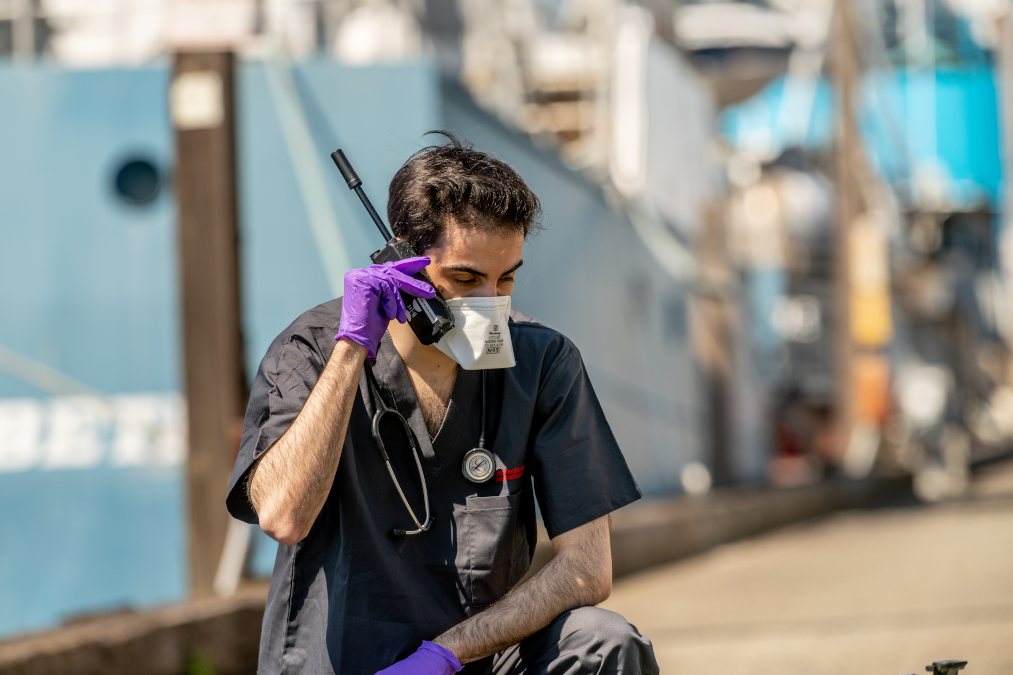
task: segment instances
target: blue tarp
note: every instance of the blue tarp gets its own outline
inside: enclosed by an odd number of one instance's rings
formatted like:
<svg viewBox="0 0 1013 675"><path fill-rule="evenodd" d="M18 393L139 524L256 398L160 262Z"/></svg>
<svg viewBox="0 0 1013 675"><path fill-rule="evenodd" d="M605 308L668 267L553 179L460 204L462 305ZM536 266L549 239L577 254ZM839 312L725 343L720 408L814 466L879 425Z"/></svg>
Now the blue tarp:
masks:
<svg viewBox="0 0 1013 675"><path fill-rule="evenodd" d="M857 111L866 147L875 168L887 179L899 187L903 199L907 184L921 172L934 171L946 182L946 199L954 209L1001 205L1002 169L1000 155L1002 144L999 125L996 87L992 70L984 66L960 69L946 68L911 71L872 72L864 79ZM776 153L796 143L804 148L825 150L831 147L836 103L830 86L824 79L816 82L811 107L789 105L784 110L786 79L780 77L751 99L723 111L719 124L720 131L735 149L756 149ZM804 124L807 131L800 140L797 132Z"/></svg>

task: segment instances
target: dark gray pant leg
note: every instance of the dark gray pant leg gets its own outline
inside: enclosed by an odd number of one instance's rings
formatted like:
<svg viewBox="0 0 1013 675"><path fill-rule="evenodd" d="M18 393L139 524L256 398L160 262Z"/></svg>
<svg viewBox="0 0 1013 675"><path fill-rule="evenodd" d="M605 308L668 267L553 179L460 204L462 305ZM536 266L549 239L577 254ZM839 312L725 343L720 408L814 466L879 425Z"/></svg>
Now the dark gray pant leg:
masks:
<svg viewBox="0 0 1013 675"><path fill-rule="evenodd" d="M650 640L641 634L618 613L595 607L583 607L563 614L544 629L493 657L490 675L657 675L659 670Z"/></svg>

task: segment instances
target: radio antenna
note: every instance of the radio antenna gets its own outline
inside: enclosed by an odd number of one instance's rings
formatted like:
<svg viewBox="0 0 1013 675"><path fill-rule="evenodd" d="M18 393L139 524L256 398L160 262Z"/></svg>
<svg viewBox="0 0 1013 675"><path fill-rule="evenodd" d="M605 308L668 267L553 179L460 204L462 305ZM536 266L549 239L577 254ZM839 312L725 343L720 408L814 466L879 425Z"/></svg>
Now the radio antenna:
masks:
<svg viewBox="0 0 1013 675"><path fill-rule="evenodd" d="M362 202L371 218L386 241L391 241L393 237L371 203L361 186L362 182L341 149L337 149L331 155L333 161L350 189L354 191Z"/></svg>

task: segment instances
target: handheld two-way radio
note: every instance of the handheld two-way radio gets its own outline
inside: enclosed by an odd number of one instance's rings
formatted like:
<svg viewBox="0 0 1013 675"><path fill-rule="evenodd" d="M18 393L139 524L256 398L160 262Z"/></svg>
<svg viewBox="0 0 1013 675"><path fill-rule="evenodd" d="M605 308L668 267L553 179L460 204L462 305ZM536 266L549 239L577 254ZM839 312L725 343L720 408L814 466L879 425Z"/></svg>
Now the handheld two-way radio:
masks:
<svg viewBox="0 0 1013 675"><path fill-rule="evenodd" d="M400 292L407 310L409 324L419 340L424 345L430 345L440 340L454 325L454 315L426 272L422 270L413 277L432 285L437 294L430 300ZM330 154L333 160L349 188L357 194L375 224L387 242L385 247L371 254L372 261L377 264L410 258L418 255L407 241L399 240L392 236L361 187L362 183L340 148Z"/></svg>

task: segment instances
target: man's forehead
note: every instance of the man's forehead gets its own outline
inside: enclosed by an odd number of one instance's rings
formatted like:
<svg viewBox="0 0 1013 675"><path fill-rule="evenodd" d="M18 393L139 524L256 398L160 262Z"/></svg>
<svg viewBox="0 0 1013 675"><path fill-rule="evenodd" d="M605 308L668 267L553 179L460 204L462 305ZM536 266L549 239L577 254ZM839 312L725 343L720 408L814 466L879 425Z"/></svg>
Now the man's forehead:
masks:
<svg viewBox="0 0 1013 675"><path fill-rule="evenodd" d="M500 246L505 248L523 243L524 235L520 230L504 227L499 227L492 223L487 221L478 222L472 225L463 225L449 218L438 240L437 245L445 248L470 247L493 247Z"/></svg>
<svg viewBox="0 0 1013 675"><path fill-rule="evenodd" d="M522 233L506 230L461 227L455 223L447 229L439 243L431 249L430 256L445 270L458 269L462 271L479 272L485 275L506 273L520 266L524 240Z"/></svg>

